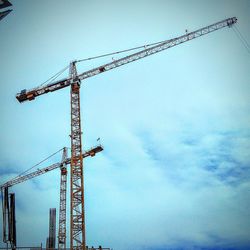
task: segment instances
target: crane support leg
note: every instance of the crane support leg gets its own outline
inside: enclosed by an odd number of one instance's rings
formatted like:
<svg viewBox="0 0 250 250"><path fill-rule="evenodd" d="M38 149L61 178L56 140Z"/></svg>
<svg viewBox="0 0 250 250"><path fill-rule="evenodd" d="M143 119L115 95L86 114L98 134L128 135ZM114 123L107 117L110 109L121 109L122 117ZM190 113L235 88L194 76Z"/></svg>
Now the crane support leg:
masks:
<svg viewBox="0 0 250 250"><path fill-rule="evenodd" d="M71 184L70 182L71 188L71 223L70 250L85 250L86 243L85 240L85 226L84 203L84 192L83 169L82 142L81 141L81 130L80 107L80 84L78 81L74 81L71 86Z"/></svg>

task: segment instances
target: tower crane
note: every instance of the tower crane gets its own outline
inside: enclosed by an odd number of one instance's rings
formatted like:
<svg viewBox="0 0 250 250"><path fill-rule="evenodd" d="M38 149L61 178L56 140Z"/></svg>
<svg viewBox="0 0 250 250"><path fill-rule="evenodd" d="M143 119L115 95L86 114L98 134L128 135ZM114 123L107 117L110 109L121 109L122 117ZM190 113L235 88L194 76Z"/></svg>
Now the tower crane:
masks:
<svg viewBox="0 0 250 250"><path fill-rule="evenodd" d="M49 172L55 169L60 168L61 174L60 197L59 219L58 242L58 249L62 250L66 248L66 198L67 176L67 165L70 165L71 159L67 157L67 149L64 147L62 161L58 163L53 164L25 175L21 175L11 180L6 182L0 186L1 194L2 192L2 197L5 196L8 191L3 191L15 185L34 178L41 175ZM82 158L90 157L94 157L94 155L104 150L102 145L98 145L87 150L82 153ZM4 214L3 223L3 237L5 243L7 239L6 234L7 211L6 213L7 206L3 204L3 216ZM5 202L6 203L5 199L3 199Z"/></svg>
<svg viewBox="0 0 250 250"><path fill-rule="evenodd" d="M162 51L178 45L223 28L226 27L230 27L236 23L238 18L232 17L183 35L175 38L158 43L140 51L92 69L79 74L77 73L76 66L77 61L70 62L69 73L69 77L49 84L28 90L25 89L16 95L17 100L21 103L28 100L30 101L41 95L61 89L70 86L71 88L71 162L70 175L71 173L70 182L71 206L70 219L71 223L70 230L70 249L85 250L86 245L85 232L84 194L83 162L82 153L82 136L80 112L80 89L81 81L85 79L116 68Z"/></svg>

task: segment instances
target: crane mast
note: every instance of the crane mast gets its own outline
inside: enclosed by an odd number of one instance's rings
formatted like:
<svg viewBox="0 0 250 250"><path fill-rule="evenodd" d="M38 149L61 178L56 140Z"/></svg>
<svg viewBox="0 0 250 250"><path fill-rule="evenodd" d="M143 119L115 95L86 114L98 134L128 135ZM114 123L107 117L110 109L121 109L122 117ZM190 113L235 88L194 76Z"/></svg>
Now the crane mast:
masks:
<svg viewBox="0 0 250 250"><path fill-rule="evenodd" d="M82 137L80 111L80 80L77 79L77 74L75 62L72 62L70 66L70 76L72 80L71 87L71 183L70 181L71 189L71 212L71 228L70 235L71 233L70 249L85 249L86 245L85 236L85 224L84 201L84 194L83 171L82 144Z"/></svg>
<svg viewBox="0 0 250 250"><path fill-rule="evenodd" d="M25 89L16 95L17 100L21 103L28 100L33 100L38 96L64 88L71 85L71 92L70 96L71 106L71 171L70 169L71 177L70 181L71 191L70 190L71 198L71 208L70 247L71 250L85 250L86 245L85 234L85 224L84 201L84 188L82 146L82 137L80 111L80 86L81 80L97 75L124 65L162 51L197 38L225 27L230 27L237 22L237 17L232 17L197 30L169 40L161 42L156 45L150 46L140 51L87 71L77 75L76 66L77 61L70 62L70 72L69 77L49 84L28 90Z"/></svg>
<svg viewBox="0 0 250 250"><path fill-rule="evenodd" d="M66 163L67 155L67 148L64 148L63 152L62 163L61 168L60 166L61 173L60 178L61 176L60 183L60 194L59 213L59 220L58 239L58 250L61 250L66 249L66 202L67 182L67 167Z"/></svg>

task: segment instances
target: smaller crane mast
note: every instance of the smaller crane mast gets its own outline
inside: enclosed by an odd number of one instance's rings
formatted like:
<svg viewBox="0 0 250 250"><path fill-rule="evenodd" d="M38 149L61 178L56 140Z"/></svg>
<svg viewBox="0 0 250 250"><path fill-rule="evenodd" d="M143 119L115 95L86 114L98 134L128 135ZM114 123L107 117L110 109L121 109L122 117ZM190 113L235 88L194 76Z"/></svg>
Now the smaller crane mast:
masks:
<svg viewBox="0 0 250 250"><path fill-rule="evenodd" d="M60 188L60 194L59 213L59 220L58 239L58 250L61 250L66 249L66 209L67 181L67 167L66 163L67 155L67 148L64 148L63 151L62 164L60 168L61 173Z"/></svg>

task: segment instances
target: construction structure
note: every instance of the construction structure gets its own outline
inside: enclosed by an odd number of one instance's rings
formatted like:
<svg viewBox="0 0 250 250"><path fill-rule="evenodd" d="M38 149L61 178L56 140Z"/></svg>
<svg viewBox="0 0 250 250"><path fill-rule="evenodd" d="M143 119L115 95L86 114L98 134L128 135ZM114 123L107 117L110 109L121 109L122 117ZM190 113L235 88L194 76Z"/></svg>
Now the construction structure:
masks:
<svg viewBox="0 0 250 250"><path fill-rule="evenodd" d="M15 195L16 194L12 193L9 194L8 188L5 188L3 192L2 190L2 201L3 221L3 242L7 244L7 246L9 242L12 250L16 248L16 233L15 204Z"/></svg>
<svg viewBox="0 0 250 250"><path fill-rule="evenodd" d="M70 194L71 200L70 223L70 249L85 250L86 245L85 232L84 192L84 177L82 151L82 135L80 109L80 91L81 81L85 79L99 74L154 54L210 33L225 27L230 27L237 22L237 18L233 17L224 20L186 34L179 37L146 46L143 50L113 61L82 73L80 74L77 73L76 64L81 61L74 61L69 64L69 77L43 86L40 86L30 90L25 89L16 95L16 97L19 102L30 101L41 95L61 89L70 86L71 114L71 155L70 178L70 188L71 186Z"/></svg>

